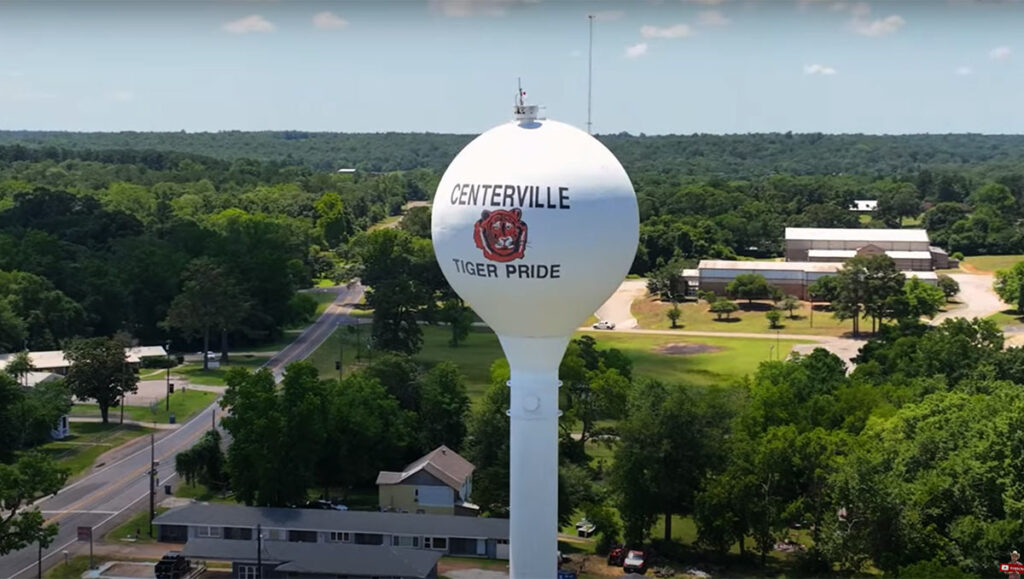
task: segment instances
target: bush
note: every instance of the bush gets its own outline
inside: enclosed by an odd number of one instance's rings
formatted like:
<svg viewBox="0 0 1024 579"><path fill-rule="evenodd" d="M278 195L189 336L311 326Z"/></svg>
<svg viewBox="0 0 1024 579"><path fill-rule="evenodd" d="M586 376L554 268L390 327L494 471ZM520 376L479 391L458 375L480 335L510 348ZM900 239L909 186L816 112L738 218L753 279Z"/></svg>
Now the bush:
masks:
<svg viewBox="0 0 1024 579"><path fill-rule="evenodd" d="M779 322L781 319L781 313L777 310L768 310L765 315L770 324L770 328L774 329L779 327Z"/></svg>
<svg viewBox="0 0 1024 579"><path fill-rule="evenodd" d="M727 299L717 299L710 305L710 311L716 314L718 320L721 320L724 314L725 319L730 319L732 313L738 310L739 308L737 304Z"/></svg>
<svg viewBox="0 0 1024 579"><path fill-rule="evenodd" d="M938 287L942 290L947 300L960 292L960 287L957 281L947 275L941 274L938 276L937 283Z"/></svg>
<svg viewBox="0 0 1024 579"><path fill-rule="evenodd" d="M151 357L145 357L141 359L140 364L142 368L170 368L175 366L176 362L175 358L166 356L155 356Z"/></svg>
<svg viewBox="0 0 1024 579"><path fill-rule="evenodd" d="M955 251L950 257L959 261L961 261L965 260L965 257L963 253L959 251Z"/></svg>
<svg viewBox="0 0 1024 579"><path fill-rule="evenodd" d="M297 324L311 321L315 314L318 306L317 300L307 293L303 292L296 292L288 302L288 321L292 324Z"/></svg>

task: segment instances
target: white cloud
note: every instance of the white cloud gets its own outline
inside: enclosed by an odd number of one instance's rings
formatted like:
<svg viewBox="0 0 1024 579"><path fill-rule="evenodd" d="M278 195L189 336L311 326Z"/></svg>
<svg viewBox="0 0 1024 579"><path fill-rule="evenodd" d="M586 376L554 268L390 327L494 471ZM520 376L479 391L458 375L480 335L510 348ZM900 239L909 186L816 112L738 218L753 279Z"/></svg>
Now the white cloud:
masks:
<svg viewBox="0 0 1024 579"><path fill-rule="evenodd" d="M1012 53L1012 49L1008 46L1001 46L993 49L989 52L990 58L998 60L1009 58Z"/></svg>
<svg viewBox="0 0 1024 579"><path fill-rule="evenodd" d="M498 17L507 15L508 6L516 4L536 4L541 0L428 0L428 7L430 11L452 18L463 18L477 16L485 16Z"/></svg>
<svg viewBox="0 0 1024 579"><path fill-rule="evenodd" d="M850 7L850 13L856 18L864 18L868 16L871 12L871 6L864 2L859 3L855 4Z"/></svg>
<svg viewBox="0 0 1024 579"><path fill-rule="evenodd" d="M962 76L970 75L973 72L971 68L967 66L961 66L956 68L955 74Z"/></svg>
<svg viewBox="0 0 1024 579"><path fill-rule="evenodd" d="M624 16L624 12L620 10L608 10L594 13L593 16L596 21L612 21L620 19Z"/></svg>
<svg viewBox="0 0 1024 579"><path fill-rule="evenodd" d="M668 27L659 27L650 25L646 25L641 28L641 35L645 38L680 38L688 36L692 33L691 27L686 24L678 24Z"/></svg>
<svg viewBox="0 0 1024 579"><path fill-rule="evenodd" d="M625 56L628 58L637 58L647 54L648 48L648 44L643 42L633 45L627 47L625 51Z"/></svg>
<svg viewBox="0 0 1024 579"><path fill-rule="evenodd" d="M269 32L275 30L275 25L259 15L254 14L237 20L226 23L222 27L225 31L236 34L241 34L253 32Z"/></svg>
<svg viewBox="0 0 1024 579"><path fill-rule="evenodd" d="M907 23L900 15L891 15L881 19L871 20L864 20L855 18L852 24L854 31L865 36L880 36L893 33L902 28Z"/></svg>
<svg viewBox="0 0 1024 579"><path fill-rule="evenodd" d="M313 23L316 28L323 29L337 29L342 28L348 25L348 21L328 11L324 11L316 14L313 18Z"/></svg>
<svg viewBox="0 0 1024 579"><path fill-rule="evenodd" d="M723 26L728 24L731 21L718 10L705 10L698 13L698 17L697 20L699 25L708 27L717 26Z"/></svg>
<svg viewBox="0 0 1024 579"><path fill-rule="evenodd" d="M834 67L818 64L812 64L810 65L805 65L803 69L805 74L810 75L824 75L829 76L838 74L838 71Z"/></svg>

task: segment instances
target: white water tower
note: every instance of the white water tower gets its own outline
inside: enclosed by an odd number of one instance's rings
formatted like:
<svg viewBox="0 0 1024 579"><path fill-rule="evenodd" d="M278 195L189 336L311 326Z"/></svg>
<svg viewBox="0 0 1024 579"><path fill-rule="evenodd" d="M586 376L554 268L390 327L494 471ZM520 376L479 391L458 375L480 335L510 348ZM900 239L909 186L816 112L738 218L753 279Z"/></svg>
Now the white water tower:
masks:
<svg viewBox="0 0 1024 579"><path fill-rule="evenodd" d="M449 283L497 334L510 365L510 565L512 578L543 579L555 577L557 544L558 368L572 333L620 286L634 258L638 241L639 217L635 193L625 170L611 152L588 133L566 124L538 117L537 105L526 105L520 89L512 121L489 130L472 141L453 160L439 183L432 207L432 235L436 257Z"/></svg>

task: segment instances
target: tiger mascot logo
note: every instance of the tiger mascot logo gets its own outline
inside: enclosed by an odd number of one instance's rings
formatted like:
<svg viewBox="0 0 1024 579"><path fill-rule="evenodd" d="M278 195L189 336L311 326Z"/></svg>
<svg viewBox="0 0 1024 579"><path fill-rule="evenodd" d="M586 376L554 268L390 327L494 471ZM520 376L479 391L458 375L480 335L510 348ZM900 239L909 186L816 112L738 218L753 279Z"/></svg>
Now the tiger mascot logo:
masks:
<svg viewBox="0 0 1024 579"><path fill-rule="evenodd" d="M474 232L474 239L476 246L482 250L485 258L492 261L501 262L507 262L524 257L527 240L527 224L521 220L521 209L516 208L511 210L483 211L479 220L475 223Z"/></svg>

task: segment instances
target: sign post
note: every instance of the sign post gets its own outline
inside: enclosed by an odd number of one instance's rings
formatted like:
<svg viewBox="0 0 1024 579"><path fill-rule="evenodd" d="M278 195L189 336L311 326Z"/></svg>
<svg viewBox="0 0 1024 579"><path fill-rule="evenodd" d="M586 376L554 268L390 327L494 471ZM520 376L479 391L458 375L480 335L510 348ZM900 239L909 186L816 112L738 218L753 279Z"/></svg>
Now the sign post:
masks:
<svg viewBox="0 0 1024 579"><path fill-rule="evenodd" d="M77 537L78 541L84 541L88 540L90 545L90 550L89 569L94 569L93 556L93 540L92 527L86 526L79 526L77 529Z"/></svg>

